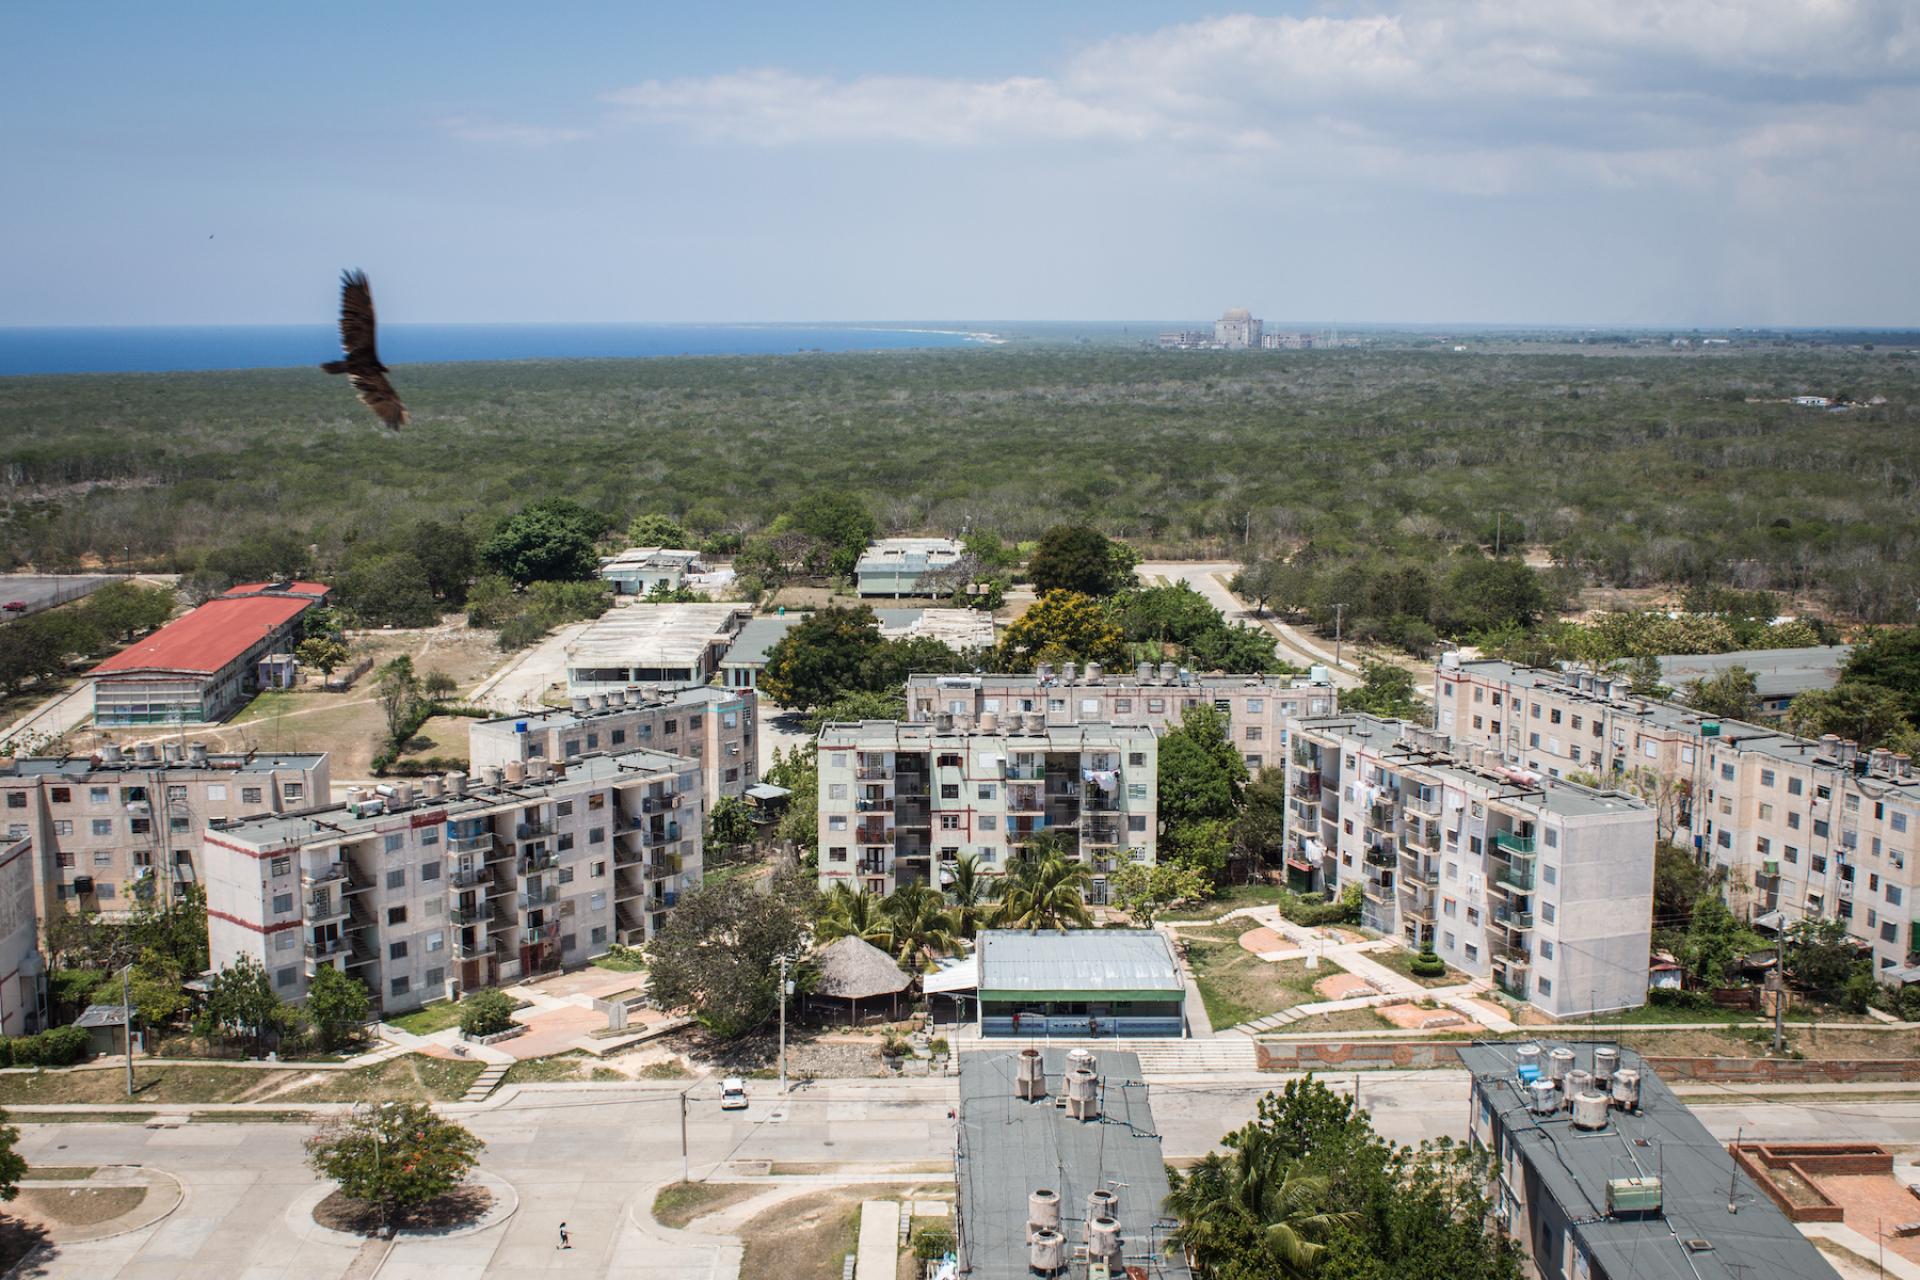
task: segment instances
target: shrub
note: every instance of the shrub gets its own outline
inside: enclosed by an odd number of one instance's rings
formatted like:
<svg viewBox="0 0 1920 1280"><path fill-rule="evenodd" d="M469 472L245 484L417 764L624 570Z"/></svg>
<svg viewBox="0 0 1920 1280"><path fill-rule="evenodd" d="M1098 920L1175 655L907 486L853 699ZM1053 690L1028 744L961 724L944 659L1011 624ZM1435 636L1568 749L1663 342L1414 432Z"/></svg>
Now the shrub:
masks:
<svg viewBox="0 0 1920 1280"><path fill-rule="evenodd" d="M1648 995L1648 1004L1654 1007L1704 1012L1710 1012L1717 1008L1707 992L1667 988L1649 990Z"/></svg>
<svg viewBox="0 0 1920 1280"><path fill-rule="evenodd" d="M939 1259L954 1251L955 1238L951 1229L944 1225L930 1224L917 1228L913 1235L913 1248L915 1256L921 1260L928 1261Z"/></svg>
<svg viewBox="0 0 1920 1280"><path fill-rule="evenodd" d="M512 1015L515 1005L512 999L497 989L489 988L475 992L464 1000L461 1007L460 1028L463 1034L472 1037L488 1036L507 1030L513 1025Z"/></svg>
<svg viewBox="0 0 1920 1280"><path fill-rule="evenodd" d="M1420 978L1435 978L1443 976L1446 970L1446 964L1432 950L1424 950L1414 956L1410 962L1410 970L1413 976Z"/></svg>
<svg viewBox="0 0 1920 1280"><path fill-rule="evenodd" d="M0 1039L0 1066L65 1066L80 1062L88 1056L90 1040L87 1032L79 1027L65 1026L26 1036Z"/></svg>

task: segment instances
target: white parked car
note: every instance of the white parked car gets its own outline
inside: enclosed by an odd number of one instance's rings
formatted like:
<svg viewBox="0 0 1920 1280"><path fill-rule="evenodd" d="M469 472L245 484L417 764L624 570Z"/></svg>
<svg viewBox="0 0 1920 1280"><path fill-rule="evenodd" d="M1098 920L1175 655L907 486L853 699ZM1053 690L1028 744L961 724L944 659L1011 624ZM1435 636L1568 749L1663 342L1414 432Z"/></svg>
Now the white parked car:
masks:
<svg viewBox="0 0 1920 1280"><path fill-rule="evenodd" d="M746 1109L749 1105L744 1081L738 1077L726 1077L721 1083L721 1107L726 1110L739 1109Z"/></svg>

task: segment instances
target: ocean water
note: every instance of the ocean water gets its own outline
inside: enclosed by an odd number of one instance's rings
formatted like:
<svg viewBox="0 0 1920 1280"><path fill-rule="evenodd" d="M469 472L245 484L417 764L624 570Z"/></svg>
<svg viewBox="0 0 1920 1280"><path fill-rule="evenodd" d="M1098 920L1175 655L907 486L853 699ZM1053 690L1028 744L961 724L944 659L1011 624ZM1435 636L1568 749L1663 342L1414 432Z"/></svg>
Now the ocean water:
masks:
<svg viewBox="0 0 1920 1280"><path fill-rule="evenodd" d="M600 324L502 325L391 324L380 326L381 358L387 364L556 358L613 358L691 355L747 355L958 347L990 342L990 336L934 328L729 324L697 325ZM0 376L61 373L153 372L267 368L314 364L339 357L337 334L332 325L0 328Z"/></svg>

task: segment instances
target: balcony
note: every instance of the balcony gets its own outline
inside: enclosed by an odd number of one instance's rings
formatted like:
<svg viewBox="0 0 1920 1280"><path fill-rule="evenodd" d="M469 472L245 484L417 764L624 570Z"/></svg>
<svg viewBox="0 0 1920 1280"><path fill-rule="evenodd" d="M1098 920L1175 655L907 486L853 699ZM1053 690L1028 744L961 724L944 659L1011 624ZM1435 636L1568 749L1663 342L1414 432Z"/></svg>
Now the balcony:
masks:
<svg viewBox="0 0 1920 1280"><path fill-rule="evenodd" d="M1436 793L1423 798L1415 792L1407 796L1405 802L1407 808L1411 811L1433 817L1439 817L1442 812L1442 794Z"/></svg>
<svg viewBox="0 0 1920 1280"><path fill-rule="evenodd" d="M517 909L524 910L535 909L558 902L557 886L549 885L542 889L524 890L516 896Z"/></svg>
<svg viewBox="0 0 1920 1280"><path fill-rule="evenodd" d="M461 837L449 836L444 844L449 855L455 855L487 851L493 846L494 838L491 832L484 832L477 835Z"/></svg>
<svg viewBox="0 0 1920 1280"><path fill-rule="evenodd" d="M1300 769L1296 771L1296 776L1289 780L1288 790L1290 794L1299 796L1307 800L1317 801L1322 794L1323 786L1321 775L1315 770Z"/></svg>
<svg viewBox="0 0 1920 1280"><path fill-rule="evenodd" d="M1384 906L1394 906L1395 887L1392 878L1388 876L1377 879L1369 877L1363 882L1363 896L1369 900Z"/></svg>
<svg viewBox="0 0 1920 1280"><path fill-rule="evenodd" d="M1009 812L1027 813L1044 811L1047 803L1043 789L1032 787L1014 787L1008 789L1007 800Z"/></svg>
<svg viewBox="0 0 1920 1280"><path fill-rule="evenodd" d="M1512 998L1523 1002L1531 999L1531 993L1529 989L1525 968L1505 972L1496 980L1496 984L1502 992Z"/></svg>
<svg viewBox="0 0 1920 1280"><path fill-rule="evenodd" d="M1440 827L1436 822L1416 820L1407 822L1402 838L1404 843L1430 853L1438 851L1441 838Z"/></svg>
<svg viewBox="0 0 1920 1280"><path fill-rule="evenodd" d="M323 959L342 954L350 950L349 941L344 937L333 937L329 938L308 938L304 944L304 954L309 959Z"/></svg>
<svg viewBox="0 0 1920 1280"><path fill-rule="evenodd" d="M1303 799L1297 796L1289 796L1288 805L1295 821L1304 824L1312 824L1318 822L1320 815L1320 807L1318 802Z"/></svg>
<svg viewBox="0 0 1920 1280"><path fill-rule="evenodd" d="M894 828L862 825L855 828L851 834L855 844L878 844L891 842L894 838Z"/></svg>
<svg viewBox="0 0 1920 1280"><path fill-rule="evenodd" d="M659 845L679 841L681 830L679 824L675 821L643 833L642 840L645 845Z"/></svg>
<svg viewBox="0 0 1920 1280"><path fill-rule="evenodd" d="M1389 847L1378 845L1368 846L1364 856L1366 864L1373 867L1390 868L1397 866L1398 857Z"/></svg>
<svg viewBox="0 0 1920 1280"><path fill-rule="evenodd" d="M682 868L682 860L677 856L656 856L647 863L647 878L658 879L679 873Z"/></svg>
<svg viewBox="0 0 1920 1280"><path fill-rule="evenodd" d="M1508 831L1495 834L1494 843L1496 847L1509 853L1524 856L1532 856L1535 851L1535 837L1530 834L1515 834Z"/></svg>
<svg viewBox="0 0 1920 1280"><path fill-rule="evenodd" d="M1119 812L1122 807L1120 797L1116 794L1103 793L1090 789L1085 794L1081 807L1087 812L1098 813L1106 813Z"/></svg>
<svg viewBox="0 0 1920 1280"><path fill-rule="evenodd" d="M1517 969L1522 970L1529 968L1531 963L1531 952L1526 947L1507 943L1495 943L1491 949L1492 957L1495 964L1502 965L1511 970Z"/></svg>
<svg viewBox="0 0 1920 1280"><path fill-rule="evenodd" d="M348 864L343 861L336 861L319 871L306 875L307 883L311 886L319 886L349 880Z"/></svg>
<svg viewBox="0 0 1920 1280"><path fill-rule="evenodd" d="M1513 931L1525 931L1534 928L1534 912L1514 909L1508 906L1496 906L1493 912L1494 921Z"/></svg>
<svg viewBox="0 0 1920 1280"><path fill-rule="evenodd" d="M892 768L884 766L865 766L857 769L855 775L856 779L862 781L884 781L893 780L894 772Z"/></svg>
<svg viewBox="0 0 1920 1280"><path fill-rule="evenodd" d="M317 921L345 917L348 913L348 908L344 899L324 892L308 895L306 913L309 919Z"/></svg>
<svg viewBox="0 0 1920 1280"><path fill-rule="evenodd" d="M519 822L515 827L515 840L525 841L550 837L555 833L551 821Z"/></svg>
<svg viewBox="0 0 1920 1280"><path fill-rule="evenodd" d="M494 948L492 940L484 934L477 933L470 936L463 937L456 941L455 946L456 953L463 959L483 958L491 954Z"/></svg>
<svg viewBox="0 0 1920 1280"><path fill-rule="evenodd" d="M882 860L872 859L862 859L857 866L859 874L867 876L876 876L885 875L888 870L886 862Z"/></svg>
<svg viewBox="0 0 1920 1280"><path fill-rule="evenodd" d="M525 856L518 865L519 875L524 876L554 867L558 860L557 853L549 850Z"/></svg>
<svg viewBox="0 0 1920 1280"><path fill-rule="evenodd" d="M679 793L669 795L649 796L643 797L642 804L642 812L649 814L665 812L679 806L680 798Z"/></svg>
<svg viewBox="0 0 1920 1280"><path fill-rule="evenodd" d="M876 812L893 812L895 800L889 796L879 798L864 798L856 800L856 811L861 813Z"/></svg>
<svg viewBox="0 0 1920 1280"><path fill-rule="evenodd" d="M1531 863L1495 862L1495 885L1516 893L1531 893L1535 885L1535 874Z"/></svg>
<svg viewBox="0 0 1920 1280"><path fill-rule="evenodd" d="M1045 766L1040 764L1007 764L1003 775L1009 781L1042 781L1045 777Z"/></svg>
<svg viewBox="0 0 1920 1280"><path fill-rule="evenodd" d="M451 873L448 878L452 886L458 889L476 887L487 883L491 878L491 869L485 866L457 870Z"/></svg>
<svg viewBox="0 0 1920 1280"><path fill-rule="evenodd" d="M483 902L471 906L457 907L449 912L449 921L458 926L471 925L484 923L492 919L494 914L491 904Z"/></svg>

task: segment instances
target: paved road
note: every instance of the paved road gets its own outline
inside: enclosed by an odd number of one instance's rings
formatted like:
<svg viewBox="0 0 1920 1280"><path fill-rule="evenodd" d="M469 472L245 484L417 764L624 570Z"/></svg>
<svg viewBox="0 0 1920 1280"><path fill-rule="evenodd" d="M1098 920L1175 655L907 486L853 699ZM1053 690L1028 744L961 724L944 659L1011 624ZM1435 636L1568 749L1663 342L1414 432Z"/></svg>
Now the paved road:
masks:
<svg viewBox="0 0 1920 1280"><path fill-rule="evenodd" d="M1359 677L1350 652L1342 657L1349 659L1336 668L1332 648L1294 627L1267 616L1257 616L1224 585L1240 567L1236 562L1143 562L1136 569L1143 579L1163 578L1170 582L1185 582L1206 597L1229 623L1242 624L1266 631L1275 637L1277 654L1285 660L1301 666L1322 665L1331 668L1336 687L1346 688L1358 685Z"/></svg>
<svg viewBox="0 0 1920 1280"><path fill-rule="evenodd" d="M463 1240L401 1243L380 1273L384 1277L471 1277L553 1272L655 1278L733 1276L738 1262L723 1241L701 1241L639 1222L656 1186L681 1176L679 1095L672 1087L601 1088L524 1091L510 1107L474 1114L467 1123L489 1143L483 1167L514 1184L522 1203L511 1220ZM38 1274L55 1277L180 1277L218 1275L233 1280L344 1276L355 1261L354 1249L310 1236L290 1220L289 1209L317 1184L301 1162L305 1126L195 1123L178 1130L152 1131L133 1125L24 1125L20 1150L35 1164L145 1163L180 1176L188 1191L180 1210L162 1223L117 1239L65 1247ZM881 1163L943 1164L950 1156L953 1084L937 1081L819 1082L782 1101L760 1084L746 1113L721 1113L712 1097L697 1097L689 1108L687 1129L693 1175L728 1174L728 1161L843 1163L871 1175ZM1920 1144L1920 1101L1913 1102L1716 1104L1695 1109L1716 1137L1864 1139L1899 1145ZM1198 1155L1252 1114L1258 1097L1278 1082L1269 1076L1155 1084L1151 1098L1169 1157ZM1458 1071L1362 1074L1361 1095L1381 1133L1402 1142L1464 1133L1467 1079ZM564 1255L553 1247L560 1220L569 1222L576 1248ZM1327 1078L1345 1090L1353 1076Z"/></svg>
<svg viewBox="0 0 1920 1280"><path fill-rule="evenodd" d="M580 623L563 627L539 643L508 662L478 685L470 696L476 704L508 712L537 709L545 705L543 699L549 685L566 683L565 649L590 623Z"/></svg>
<svg viewBox="0 0 1920 1280"><path fill-rule="evenodd" d="M0 604L20 601L27 605L25 612L4 614L7 619L27 616L58 604L83 597L113 578L100 575L40 575L0 574Z"/></svg>

